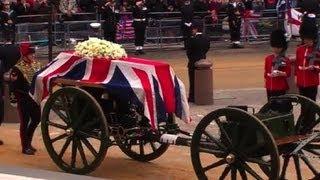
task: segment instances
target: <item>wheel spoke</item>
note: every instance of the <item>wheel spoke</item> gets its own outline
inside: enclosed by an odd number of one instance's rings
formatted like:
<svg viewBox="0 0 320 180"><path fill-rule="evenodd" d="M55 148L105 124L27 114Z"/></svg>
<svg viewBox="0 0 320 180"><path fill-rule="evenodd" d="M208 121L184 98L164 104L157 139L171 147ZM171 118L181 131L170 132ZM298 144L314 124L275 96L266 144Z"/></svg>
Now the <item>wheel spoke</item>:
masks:
<svg viewBox="0 0 320 180"><path fill-rule="evenodd" d="M76 129L78 129L79 126L83 124L82 123L84 120L87 114L89 106L89 103L86 103L83 109L81 109L81 112L78 118L77 117L77 121L73 124L73 128Z"/></svg>
<svg viewBox="0 0 320 180"><path fill-rule="evenodd" d="M303 148L310 149L315 149L320 150L320 144L308 144Z"/></svg>
<svg viewBox="0 0 320 180"><path fill-rule="evenodd" d="M71 163L71 167L74 168L75 168L76 159L77 151L77 140L75 139L73 139L72 150Z"/></svg>
<svg viewBox="0 0 320 180"><path fill-rule="evenodd" d="M304 155L304 154L303 152L301 157L300 155L300 157L303 161L308 167L312 172L315 176L316 175L319 173L316 169L311 163Z"/></svg>
<svg viewBox="0 0 320 180"><path fill-rule="evenodd" d="M56 127L56 128L65 130L68 129L67 126L66 126L59 124L49 121L46 123L50 126Z"/></svg>
<svg viewBox="0 0 320 180"><path fill-rule="evenodd" d="M84 167L85 166L88 166L88 164L84 151L81 141L78 139L78 147L79 153L83 162Z"/></svg>
<svg viewBox="0 0 320 180"><path fill-rule="evenodd" d="M97 135L95 135L91 133L84 132L79 130L78 133L83 136L93 138L98 140L102 140L100 139L102 138Z"/></svg>
<svg viewBox="0 0 320 180"><path fill-rule="evenodd" d="M139 140L139 143L140 155L144 155L144 145L142 140Z"/></svg>
<svg viewBox="0 0 320 180"><path fill-rule="evenodd" d="M67 96L64 94L62 94L61 98L61 102L64 110L65 110L67 118L70 120L71 120L70 111L70 109Z"/></svg>
<svg viewBox="0 0 320 180"><path fill-rule="evenodd" d="M207 171L211 169L215 168L224 164L226 164L226 163L225 159L222 159L208 166L203 168L204 171Z"/></svg>
<svg viewBox="0 0 320 180"><path fill-rule="evenodd" d="M51 138L51 143L53 143L60 140L66 138L64 137L68 137L68 135L69 134L66 133L62 134L52 139Z"/></svg>
<svg viewBox="0 0 320 180"><path fill-rule="evenodd" d="M157 149L155 143L154 142L150 142L151 147L154 153L155 152L156 152Z"/></svg>
<svg viewBox="0 0 320 180"><path fill-rule="evenodd" d="M90 151L96 158L98 155L97 151L96 151L90 143L86 138L81 138L81 140Z"/></svg>
<svg viewBox="0 0 320 180"><path fill-rule="evenodd" d="M300 180L302 180L301 168L300 165L299 158L297 157L293 157L296 170L297 179Z"/></svg>
<svg viewBox="0 0 320 180"><path fill-rule="evenodd" d="M221 142L218 142L220 141L216 139L216 138L206 131L204 131L204 134L212 141L218 146L222 149L224 150L228 150L227 149Z"/></svg>
<svg viewBox="0 0 320 180"><path fill-rule="evenodd" d="M224 180L225 178L229 173L231 169L230 166L227 166L224 170L219 178L219 180Z"/></svg>
<svg viewBox="0 0 320 180"><path fill-rule="evenodd" d="M285 179L286 171L289 163L290 157L284 157L284 161L283 166L281 172L280 179Z"/></svg>
<svg viewBox="0 0 320 180"><path fill-rule="evenodd" d="M70 121L67 116L66 116L58 109L53 105L51 109L52 109L54 113L58 115L61 120L67 125L68 125Z"/></svg>
<svg viewBox="0 0 320 180"><path fill-rule="evenodd" d="M236 180L237 173L237 169L234 167L232 167L231 170L231 180Z"/></svg>
<svg viewBox="0 0 320 180"><path fill-rule="evenodd" d="M222 135L227 139L229 147L232 147L232 142L230 137L229 136L221 123L220 119L218 117L215 121L219 127L221 132L221 137Z"/></svg>
<svg viewBox="0 0 320 180"><path fill-rule="evenodd" d="M251 163L255 163L259 165L264 166L271 167L271 163L270 162L266 162L261 159L255 158L247 158L246 161Z"/></svg>
<svg viewBox="0 0 320 180"><path fill-rule="evenodd" d="M58 156L60 157L58 158L62 158L71 141L73 139L70 137L68 137L60 152Z"/></svg>
<svg viewBox="0 0 320 180"><path fill-rule="evenodd" d="M247 180L248 179L245 171L241 166L238 170L239 170L240 175L242 179L243 180Z"/></svg>
<svg viewBox="0 0 320 180"><path fill-rule="evenodd" d="M264 179L260 177L247 163L242 163L245 170L246 171L256 179L261 180L262 180Z"/></svg>
<svg viewBox="0 0 320 180"><path fill-rule="evenodd" d="M307 151L318 156L320 156L320 152L318 152L312 149L307 148L303 148L303 150Z"/></svg>

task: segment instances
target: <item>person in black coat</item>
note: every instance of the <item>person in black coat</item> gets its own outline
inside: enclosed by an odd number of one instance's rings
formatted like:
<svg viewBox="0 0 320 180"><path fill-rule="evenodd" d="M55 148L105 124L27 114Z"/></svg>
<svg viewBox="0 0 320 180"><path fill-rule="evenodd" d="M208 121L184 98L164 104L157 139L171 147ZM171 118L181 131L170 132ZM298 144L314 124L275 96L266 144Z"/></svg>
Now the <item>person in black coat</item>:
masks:
<svg viewBox="0 0 320 180"><path fill-rule="evenodd" d="M1 4L0 9L1 7L0 18L0 22L1 30L3 34L2 35L3 38L6 38L6 36L11 36L8 38L12 39L13 44L14 43L15 37L15 25L16 15L15 11L12 10L11 7L12 4L8 1L7 0L2 3ZM6 39L3 40L6 41Z"/></svg>
<svg viewBox="0 0 320 180"><path fill-rule="evenodd" d="M143 50L144 43L145 39L145 34L148 21L147 20L148 13L148 9L145 5L143 0L136 0L136 3L132 11L133 20L133 24L135 37L136 55L143 54L145 54Z"/></svg>
<svg viewBox="0 0 320 180"><path fill-rule="evenodd" d="M182 5L180 9L181 13L181 29L183 37L184 45L184 49L186 49L189 38L190 40L191 34L191 27L194 15L194 9L193 5L190 0L185 0L184 4Z"/></svg>
<svg viewBox="0 0 320 180"><path fill-rule="evenodd" d="M23 43L20 45L20 49L22 57L20 61L14 66L11 69L9 77L9 87L11 96L15 97L18 111L20 119L20 137L22 149L22 153L29 155L34 155L36 150L31 145L34 133L37 127L40 122L41 111L40 107L32 98L29 94L30 86L32 80L35 73L41 69L41 65L39 61L35 60L34 56L35 50L31 47L29 43Z"/></svg>
<svg viewBox="0 0 320 180"><path fill-rule="evenodd" d="M117 25L119 21L120 16L119 14L119 10L115 8L115 4L114 0L108 0L108 1L102 8L102 18L104 21L103 25L104 33L104 39L108 41L115 42L116 42Z"/></svg>
<svg viewBox="0 0 320 180"><path fill-rule="evenodd" d="M208 36L199 32L200 28L200 25L196 22L194 22L191 27L191 32L192 36L189 41L187 45L187 49L188 65L189 85L189 93L188 102L194 102L194 88L195 68L195 63L200 60L202 59L206 59L206 55L210 48L210 40Z"/></svg>
<svg viewBox="0 0 320 180"><path fill-rule="evenodd" d="M17 63L21 56L19 48L17 45L12 44L12 40L10 36L6 35L8 36L5 36L5 42L4 44L0 46L0 124L3 122L4 118L4 98L3 100L4 94L4 78L3 80L4 73L8 71ZM0 145L4 144L3 143L0 139Z"/></svg>
<svg viewBox="0 0 320 180"><path fill-rule="evenodd" d="M230 0L227 6L228 19L230 32L231 40L232 43L231 48L242 48L240 41L241 35L241 31L240 33L241 27L241 17L244 11L244 4L239 0Z"/></svg>

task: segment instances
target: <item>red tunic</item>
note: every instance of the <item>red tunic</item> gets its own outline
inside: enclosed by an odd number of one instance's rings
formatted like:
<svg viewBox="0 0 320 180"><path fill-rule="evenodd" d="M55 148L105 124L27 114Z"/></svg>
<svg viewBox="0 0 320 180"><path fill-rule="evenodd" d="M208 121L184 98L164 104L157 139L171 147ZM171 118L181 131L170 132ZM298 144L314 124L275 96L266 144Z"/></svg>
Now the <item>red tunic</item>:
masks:
<svg viewBox="0 0 320 180"><path fill-rule="evenodd" d="M296 49L296 64L295 73L297 80L297 86L300 88L305 87L318 86L319 84L319 71L317 70L306 70L300 68L308 67L309 65L309 63L307 59L306 58L311 52L312 54L313 49L312 47L308 47L304 45L301 46ZM316 61L315 64L315 65L320 66L320 63Z"/></svg>
<svg viewBox="0 0 320 180"><path fill-rule="evenodd" d="M268 90L273 90L280 91L284 90L284 91L289 89L288 83L287 82L287 78L290 76L291 72L291 68L290 61L286 56L285 60L286 66L282 67L280 67L280 71L286 72L287 76L283 76L273 77L268 76L269 73L272 73L273 69L272 63L274 58L275 58L275 55L270 55L265 58L265 69L264 73L265 83L265 88Z"/></svg>

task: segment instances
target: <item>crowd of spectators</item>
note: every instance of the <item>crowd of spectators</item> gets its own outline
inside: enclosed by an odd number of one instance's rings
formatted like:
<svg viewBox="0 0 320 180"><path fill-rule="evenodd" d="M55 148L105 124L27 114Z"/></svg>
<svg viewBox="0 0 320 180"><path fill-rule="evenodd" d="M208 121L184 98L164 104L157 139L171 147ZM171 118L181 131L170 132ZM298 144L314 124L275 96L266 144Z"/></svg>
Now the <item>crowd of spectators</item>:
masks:
<svg viewBox="0 0 320 180"><path fill-rule="evenodd" d="M1 10L9 8L14 13L13 16L29 15L40 14L44 14L49 12L49 0L1 0ZM52 0L53 3L56 4L58 11L65 14L86 13L90 13L95 12L100 8L98 7L105 4L105 0ZM145 0L147 6L151 12L174 12L179 11L179 7L183 4L183 0ZM228 0L194 0L194 5L195 11L199 12L216 10L218 9L228 2ZM130 12L134 4L134 0L116 0L117 6L121 12ZM260 2L264 0L254 0L257 2Z"/></svg>

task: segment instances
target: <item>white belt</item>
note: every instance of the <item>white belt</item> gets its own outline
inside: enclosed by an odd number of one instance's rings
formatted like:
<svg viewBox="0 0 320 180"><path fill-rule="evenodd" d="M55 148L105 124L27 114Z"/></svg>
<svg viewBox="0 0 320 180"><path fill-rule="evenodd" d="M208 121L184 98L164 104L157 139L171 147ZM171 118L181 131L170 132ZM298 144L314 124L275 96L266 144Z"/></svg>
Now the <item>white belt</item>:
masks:
<svg viewBox="0 0 320 180"><path fill-rule="evenodd" d="M146 19L144 18L142 19L133 19L133 21L140 21L138 22L146 21Z"/></svg>

